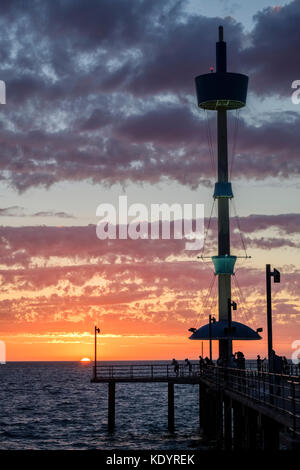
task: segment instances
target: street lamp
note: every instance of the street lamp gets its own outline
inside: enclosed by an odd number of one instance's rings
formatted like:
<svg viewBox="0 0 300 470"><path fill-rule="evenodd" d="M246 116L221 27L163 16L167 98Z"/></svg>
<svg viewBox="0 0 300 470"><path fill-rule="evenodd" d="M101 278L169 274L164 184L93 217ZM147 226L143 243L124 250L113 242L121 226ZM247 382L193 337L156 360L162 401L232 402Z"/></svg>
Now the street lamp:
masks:
<svg viewBox="0 0 300 470"><path fill-rule="evenodd" d="M230 365L232 353L232 341L231 336L235 328L232 328L232 320L231 307L235 312L237 309L237 304L229 298L227 303L228 307L228 326L227 330L228 338L227 359L227 363L229 367Z"/></svg>
<svg viewBox="0 0 300 470"><path fill-rule="evenodd" d="M274 268L274 271L271 272L271 265L267 263L266 268L266 287L267 309L267 318L268 340L268 352L269 372L273 372L273 351L272 324L272 313L271 292L271 277L275 278L274 279L274 283L280 283L280 272Z"/></svg>
<svg viewBox="0 0 300 470"><path fill-rule="evenodd" d="M209 347L210 361L212 364L212 323L216 323L216 321L215 317L212 317L212 315L209 315Z"/></svg>
<svg viewBox="0 0 300 470"><path fill-rule="evenodd" d="M100 327L99 329L96 325L95 327L94 332L94 377L96 380L97 376L97 333L100 334Z"/></svg>
<svg viewBox="0 0 300 470"><path fill-rule="evenodd" d="M231 331L231 325L232 321L231 308L235 311L237 310L237 306L236 302L232 301L230 300L232 299L228 299L228 326L229 334Z"/></svg>

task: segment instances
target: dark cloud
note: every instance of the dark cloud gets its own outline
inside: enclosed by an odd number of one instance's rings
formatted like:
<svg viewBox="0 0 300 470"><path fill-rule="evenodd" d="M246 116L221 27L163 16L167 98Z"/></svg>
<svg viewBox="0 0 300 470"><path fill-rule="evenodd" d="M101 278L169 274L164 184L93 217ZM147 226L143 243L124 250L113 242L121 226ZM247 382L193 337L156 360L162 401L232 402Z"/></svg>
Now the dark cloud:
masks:
<svg viewBox="0 0 300 470"><path fill-rule="evenodd" d="M11 207L4 208L0 208L0 217L23 217L24 215L24 208L23 208L19 206L9 206Z"/></svg>
<svg viewBox="0 0 300 470"><path fill-rule="evenodd" d="M29 216L36 217L49 217L66 218L73 218L75 217L71 214L61 211L39 211Z"/></svg>
<svg viewBox="0 0 300 470"><path fill-rule="evenodd" d="M294 0L281 7L276 6L266 8L255 15L255 26L250 35L251 46L241 53L241 61L246 63L251 75L251 85L257 93L264 95L270 95L277 93L285 97L290 98L292 81L300 79L300 69L298 60L296 60L300 45L299 25L300 19L300 0Z"/></svg>
<svg viewBox="0 0 300 470"><path fill-rule="evenodd" d="M245 240L247 244L247 246L253 248L266 249L271 250L275 248L281 248L286 247L299 248L300 246L300 242L293 242L293 241L286 238L274 237L261 237L254 239L249 239L248 236Z"/></svg>
<svg viewBox="0 0 300 470"><path fill-rule="evenodd" d="M121 123L116 129L116 134L127 138L136 142L153 142L158 144L177 145L183 143L186 148L189 141L197 141L201 144L206 136L203 130L203 120L197 119L191 112L189 108L178 105L167 105L165 106L159 106L155 109L145 113L131 116Z"/></svg>
<svg viewBox="0 0 300 470"><path fill-rule="evenodd" d="M47 95L47 85L43 79L29 75L23 74L18 77L10 79L8 83L7 90L7 94L9 97L9 102L13 102L17 106L21 105L28 99L34 100L36 97L40 98L43 94ZM18 64L21 66L23 64Z"/></svg>
<svg viewBox="0 0 300 470"><path fill-rule="evenodd" d="M213 173L209 156L204 112L197 111L193 79L196 75L208 71L214 60L218 23L223 23L230 50L229 69L242 71L251 75L250 88L261 96L272 93L290 94L290 84L286 89L287 82L298 78L297 61L289 58L298 49L297 20L300 10L300 0L296 0L279 9L267 9L257 14L255 27L249 36L233 18L210 18L199 15L187 15L184 11L185 2L176 0L160 1L135 0L129 3L124 0L109 1L55 0L47 2L33 1L27 9L22 1L3 2L1 19L0 48L0 77L7 83L7 99L0 129L1 156L0 169L5 180L20 192L36 186L49 187L57 182L86 180L106 184L147 181L154 183L165 177L196 188L198 184L207 184ZM238 153L234 170L237 177L260 179L270 176L286 178L299 175L299 114L284 111L279 115L264 116L254 126L241 120Z"/></svg>
<svg viewBox="0 0 300 470"><path fill-rule="evenodd" d="M23 208L24 207L16 206L9 206L11 207L4 208L0 208L0 217L47 217L70 218L74 218L74 216L65 212L61 211L57 212L58 211L41 211L34 213L30 213Z"/></svg>
<svg viewBox="0 0 300 470"><path fill-rule="evenodd" d="M46 264L51 257L68 258L85 262L98 259L109 264L122 262L139 263L153 263L159 261L166 261L171 257L185 256L192 260L196 259L197 252L185 250L185 240L176 239L162 240L130 240L99 240L96 235L96 225L87 226L59 227L52 226L0 227L0 254L3 265L11 266L15 264L26 267L37 258L43 259ZM269 216L255 215L240 218L239 223L248 244L258 248L265 249L289 247L295 247L299 246L293 237L299 233L299 214L284 214L280 215ZM233 246L240 248L240 236L233 220L231 224ZM259 232L268 229L276 229L282 236L274 238L273 234L261 236ZM211 242L209 236L206 247L213 250L215 241ZM212 219L210 227L212 231L216 231L216 220ZM52 215L65 217L69 214L51 213ZM170 229L173 235L173 222Z"/></svg>
<svg viewBox="0 0 300 470"><path fill-rule="evenodd" d="M256 231L262 230L266 230L274 227L278 228L281 233L290 234L299 234L300 218L300 214L290 214L268 215L262 215L256 214L255 215L251 215L242 218L242 228L244 232L252 233Z"/></svg>
<svg viewBox="0 0 300 470"><path fill-rule="evenodd" d="M182 240L161 240L149 241L115 240L101 241L96 238L95 226L81 227L0 227L0 247L1 265L0 276L3 299L0 303L1 331L10 330L13 324L22 323L22 331L26 331L29 323L31 333L43 323L43 328L65 328L75 324L78 329L101 317L108 332L121 331L128 332L134 323L135 331L152 325L149 335L161 328L169 334L182 332L183 324L186 329L198 321L206 321L208 313L216 308L217 283L209 296L209 302L205 301L208 287L214 275L210 263L203 263L196 260L195 253L191 253L189 258L182 258L184 246ZM244 321L243 315L247 315L247 324L260 325L265 316L265 270L252 269L237 262L237 276L246 302L240 301L236 319ZM281 298L275 309L280 315L280 321L292 313L296 313L300 279L298 270L294 267L277 267L281 269L282 281L281 288L291 296L286 299ZM234 276L233 283L233 295L238 298ZM263 240L259 247L265 249L271 248ZM253 231L255 226L253 218L248 230ZM290 246L283 238L281 246ZM282 223L278 215L277 226L281 227Z"/></svg>

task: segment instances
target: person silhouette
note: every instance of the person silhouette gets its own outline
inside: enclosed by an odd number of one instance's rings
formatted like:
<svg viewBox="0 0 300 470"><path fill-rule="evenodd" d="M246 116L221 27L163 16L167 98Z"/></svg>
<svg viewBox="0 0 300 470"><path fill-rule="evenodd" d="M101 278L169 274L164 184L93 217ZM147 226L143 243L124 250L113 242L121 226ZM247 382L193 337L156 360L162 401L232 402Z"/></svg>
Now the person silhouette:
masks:
<svg viewBox="0 0 300 470"><path fill-rule="evenodd" d="M174 372L176 376L177 377L179 373L179 365L178 361L174 358L172 360L172 364L174 367Z"/></svg>
<svg viewBox="0 0 300 470"><path fill-rule="evenodd" d="M186 367L188 367L189 375L191 375L192 371L192 365L188 358L185 359Z"/></svg>
<svg viewBox="0 0 300 470"><path fill-rule="evenodd" d="M262 368L262 361L260 355L257 355L257 362L256 360L257 364L257 371L260 372L261 372Z"/></svg>

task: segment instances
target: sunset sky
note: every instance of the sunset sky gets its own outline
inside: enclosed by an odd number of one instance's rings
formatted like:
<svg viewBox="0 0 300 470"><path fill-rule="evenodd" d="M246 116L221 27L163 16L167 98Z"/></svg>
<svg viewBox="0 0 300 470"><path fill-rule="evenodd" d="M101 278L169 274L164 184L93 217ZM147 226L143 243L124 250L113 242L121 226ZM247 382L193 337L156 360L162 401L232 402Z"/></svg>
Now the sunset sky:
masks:
<svg viewBox="0 0 300 470"><path fill-rule="evenodd" d="M276 353L292 356L291 342L300 338L299 213L300 187L300 106L292 103L292 82L300 79L300 1L184 0L30 0L2 0L0 4L0 79L7 83L6 105L1 105L0 124L0 188L1 244L0 339L6 342L8 360L76 360L93 355L93 330L96 323L101 329L99 358L107 360L197 358L201 352L201 342L188 340L188 329L205 323L210 313L217 315L216 281L209 300L205 298L213 276L212 263L197 260L198 252L184 250L185 240L99 240L96 235L96 208L101 203L117 204L119 195L128 195L128 203L202 203L205 207L206 224L211 210L215 170L211 164L207 135L207 124L214 140L213 152L216 156L216 114L197 109L193 78L215 66L215 45L218 25L223 24L228 51L228 70L250 75L247 106L239 112L238 131L235 135L237 113L229 113L229 154L235 203L250 260L237 261L232 297L239 303L233 319L264 329L262 341L236 344L233 349L242 349L248 357L266 356L265 264L269 263L281 271L281 284L273 284L274 342ZM205 248L206 255L216 254L216 215L215 211ZM234 216L232 222L232 254L244 255Z"/></svg>

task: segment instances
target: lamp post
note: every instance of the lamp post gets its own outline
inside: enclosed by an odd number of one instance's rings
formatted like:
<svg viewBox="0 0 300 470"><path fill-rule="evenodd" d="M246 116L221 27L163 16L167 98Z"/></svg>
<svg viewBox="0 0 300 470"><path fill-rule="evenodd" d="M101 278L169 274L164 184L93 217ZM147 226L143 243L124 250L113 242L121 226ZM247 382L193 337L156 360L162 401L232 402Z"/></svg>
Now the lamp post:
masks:
<svg viewBox="0 0 300 470"><path fill-rule="evenodd" d="M97 377L97 333L100 334L100 327L99 329L96 325L95 327L94 334L94 379L98 378Z"/></svg>
<svg viewBox="0 0 300 470"><path fill-rule="evenodd" d="M216 321L216 319L210 315L209 316L209 349L210 361L212 364L212 323L215 323Z"/></svg>
<svg viewBox="0 0 300 470"><path fill-rule="evenodd" d="M237 304L229 298L228 301L227 305L228 309L228 341L227 360L227 365L230 366L232 353L232 341L231 336L233 332L232 323L232 319L231 306L235 312L236 309L237 311Z"/></svg>
<svg viewBox="0 0 300 470"><path fill-rule="evenodd" d="M272 325L272 313L271 290L271 277L275 278L274 279L274 283L280 283L280 272L274 268L274 271L271 271L271 265L267 263L266 268L266 288L267 310L267 319L268 341L268 354L269 372L273 372L274 365L273 348Z"/></svg>

